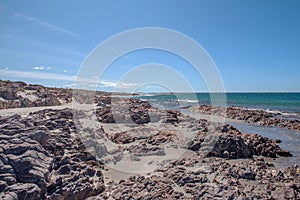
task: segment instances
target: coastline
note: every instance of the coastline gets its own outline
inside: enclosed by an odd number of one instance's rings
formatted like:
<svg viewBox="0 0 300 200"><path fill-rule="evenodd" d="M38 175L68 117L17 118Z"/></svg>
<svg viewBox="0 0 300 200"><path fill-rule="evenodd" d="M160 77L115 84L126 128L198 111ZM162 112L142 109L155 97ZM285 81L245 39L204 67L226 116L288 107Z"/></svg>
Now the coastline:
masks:
<svg viewBox="0 0 300 200"><path fill-rule="evenodd" d="M0 134L1 139L0 158L0 186L0 197L5 199L13 195L19 195L24 193L33 199L54 199L59 198L90 199L121 199L125 196L131 198L145 197L162 199L219 198L272 198L277 197L297 199L299 195L300 183L300 169L292 162L279 165L293 158L299 159L282 147L288 142L260 135L255 131L249 134L247 126L253 124L251 120L247 122L231 118L225 118L225 124L217 123L223 120L212 121L208 111L200 113L192 107L181 112L174 110L162 110L152 106L149 102L136 99L113 97L116 107L112 106L112 98L102 93L97 94L94 103L84 105L84 94L78 103L62 101L58 98L71 99L67 94L63 96L63 90L54 91L43 88L52 98L51 102L59 102L59 105L5 109L0 110L1 129ZM30 96L32 102L26 105L35 105L34 101L50 103L41 99ZM251 113L241 112L240 116L245 115L261 115L261 111L251 111ZM31 88L30 95L38 94ZM21 102L25 101L18 97L16 101ZM237 129L234 125L242 127ZM288 130L285 126L282 130Z"/></svg>

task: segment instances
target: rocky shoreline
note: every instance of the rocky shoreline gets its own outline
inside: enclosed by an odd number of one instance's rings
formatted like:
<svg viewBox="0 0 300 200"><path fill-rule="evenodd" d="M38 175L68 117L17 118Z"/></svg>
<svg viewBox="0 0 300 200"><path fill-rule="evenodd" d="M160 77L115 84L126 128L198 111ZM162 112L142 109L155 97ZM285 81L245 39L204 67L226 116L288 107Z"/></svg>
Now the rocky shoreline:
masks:
<svg viewBox="0 0 300 200"><path fill-rule="evenodd" d="M226 117L233 119L238 120L244 121L248 123L255 124L262 126L274 126L282 128L286 128L292 130L300 130L300 120L283 118L282 114L278 112L277 113L273 113L267 112L263 110L253 110L241 107L233 106L231 106L226 108ZM223 116L224 109L219 107L214 107L207 105L199 105L201 106L197 106L189 108L191 111L205 114L214 115L218 115Z"/></svg>
<svg viewBox="0 0 300 200"><path fill-rule="evenodd" d="M255 134L246 134L229 125L213 122L203 119L196 119L173 110L162 110L152 107L150 103L135 99L111 98L100 93L96 96L93 108L83 109L80 101L84 96L78 100L78 104L72 108L50 109L41 108L37 111L0 117L0 199L24 199L28 200L41 199L57 200L80 199L204 199L300 199L300 168L295 165L278 169L271 163L266 161L267 158L289 157L293 155L280 147L280 141L268 138ZM60 89L52 89L46 88L38 91L50 93L45 96L34 98L29 95L40 95L36 90L26 93L34 104L4 104L24 107L42 105L46 105L50 102L62 104L72 100L71 92ZM6 102L25 101L19 91L28 92L27 84L13 83L22 89L15 89L12 93L6 92L12 88L2 83L1 90L1 96ZM262 116L257 122L262 121L273 117ZM296 123L293 129L299 130ZM253 119L259 116L253 113ZM47 98L51 100L41 101ZM209 114L209 108L205 111ZM252 119L248 118L250 124Z"/></svg>

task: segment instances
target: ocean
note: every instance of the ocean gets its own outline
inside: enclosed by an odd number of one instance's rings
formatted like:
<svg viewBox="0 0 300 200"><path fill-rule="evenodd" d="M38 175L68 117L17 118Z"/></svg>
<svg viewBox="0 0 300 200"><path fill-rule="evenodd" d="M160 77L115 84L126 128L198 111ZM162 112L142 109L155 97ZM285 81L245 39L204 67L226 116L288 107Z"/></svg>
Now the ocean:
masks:
<svg viewBox="0 0 300 200"><path fill-rule="evenodd" d="M251 109L262 109L271 112L280 112L283 114L291 115L300 116L300 93L226 93L226 102L227 106L238 106L245 107ZM135 96L135 98L146 100L155 105L160 107L164 107L168 109L178 109L179 105L181 107L187 106L202 105L202 104L209 105L211 104L211 95L208 93L180 93L176 94L160 93L155 94L146 94ZM221 99L221 93L212 93L217 99ZM224 104L223 100L220 100L220 104Z"/></svg>

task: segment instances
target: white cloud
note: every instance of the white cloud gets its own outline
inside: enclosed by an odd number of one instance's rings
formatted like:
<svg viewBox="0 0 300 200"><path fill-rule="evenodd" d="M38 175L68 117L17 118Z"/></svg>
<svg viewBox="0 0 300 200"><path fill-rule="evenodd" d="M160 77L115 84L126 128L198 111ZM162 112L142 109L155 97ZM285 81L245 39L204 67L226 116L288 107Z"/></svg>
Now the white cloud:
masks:
<svg viewBox="0 0 300 200"><path fill-rule="evenodd" d="M65 69L64 72L65 73L68 71Z"/></svg>
<svg viewBox="0 0 300 200"><path fill-rule="evenodd" d="M125 89L132 88L133 88L137 86L137 84L133 83L122 83L118 82L106 81L100 81L100 87L106 87L121 88Z"/></svg>
<svg viewBox="0 0 300 200"><path fill-rule="evenodd" d="M44 68L44 66L37 66L33 68L36 70L43 70Z"/></svg>
<svg viewBox="0 0 300 200"><path fill-rule="evenodd" d="M77 85L73 83L72 84L68 84L64 86L68 88L73 88Z"/></svg>
<svg viewBox="0 0 300 200"><path fill-rule="evenodd" d="M47 66L47 70L51 70L52 68L50 65L48 68Z"/></svg>
<svg viewBox="0 0 300 200"><path fill-rule="evenodd" d="M111 81L101 81L98 84L98 80L93 78L89 78L73 76L70 76L62 74L50 73L34 71L22 71L18 70L0 69L0 77L7 77L28 78L39 79L54 80L58 80L73 81L74 83L67 86L72 87L70 86L74 87L76 86L81 87L81 86L85 88L88 85L90 89L97 88L95 87L107 88L111 88L128 89L133 88L137 86L137 84L133 83L126 83ZM38 69L41 67L37 67Z"/></svg>
<svg viewBox="0 0 300 200"><path fill-rule="evenodd" d="M37 18L35 18L25 14L17 12L13 12L13 15L27 21L32 22L33 22L39 25L47 28L54 31L58 31L63 33L78 37L80 37L80 35L69 30L58 26L45 21Z"/></svg>

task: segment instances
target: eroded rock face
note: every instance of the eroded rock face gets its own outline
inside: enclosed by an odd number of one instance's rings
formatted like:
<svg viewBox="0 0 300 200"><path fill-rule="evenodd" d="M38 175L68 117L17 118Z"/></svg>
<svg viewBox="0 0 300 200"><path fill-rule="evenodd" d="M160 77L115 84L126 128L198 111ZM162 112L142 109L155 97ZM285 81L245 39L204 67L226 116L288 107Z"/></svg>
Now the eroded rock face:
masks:
<svg viewBox="0 0 300 200"><path fill-rule="evenodd" d="M100 193L104 190L103 179L101 171L101 165L90 153L86 152L84 146L76 136L76 129L72 118L72 114L71 110L52 110L48 109L30 114L28 117L22 117L18 115L0 119L0 199L78 199L83 199Z"/></svg>

